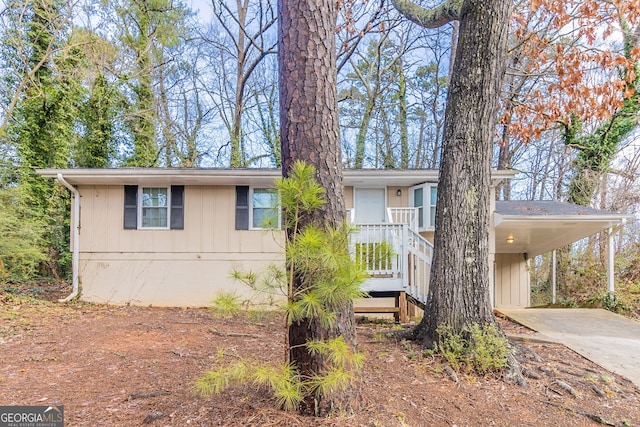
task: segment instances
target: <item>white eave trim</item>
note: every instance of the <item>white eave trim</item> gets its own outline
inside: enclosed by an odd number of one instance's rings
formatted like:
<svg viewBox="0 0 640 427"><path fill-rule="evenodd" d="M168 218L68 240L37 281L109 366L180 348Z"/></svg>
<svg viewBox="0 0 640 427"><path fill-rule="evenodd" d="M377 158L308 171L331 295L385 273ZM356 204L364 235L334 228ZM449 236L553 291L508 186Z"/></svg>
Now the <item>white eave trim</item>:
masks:
<svg viewBox="0 0 640 427"><path fill-rule="evenodd" d="M491 186L495 187L505 180L514 178L520 171L513 169L505 169L501 170L491 170Z"/></svg>
<svg viewBox="0 0 640 427"><path fill-rule="evenodd" d="M608 214L592 215L588 214L584 215L564 215L560 216L548 215L532 215L528 216L518 215L504 215L496 212L494 215L494 223L495 227L499 226L502 223L527 222L565 222L569 223L586 222L605 222L613 224L624 224L634 217L630 215L614 214Z"/></svg>
<svg viewBox="0 0 640 427"><path fill-rule="evenodd" d="M111 169L40 169L36 172L44 177L54 178L61 172L67 181L75 185L111 185L156 183L161 184L206 185L258 185L267 186L272 185L273 180L281 176L281 169L236 169L202 168L195 169L183 168L115 168ZM343 181L345 186L390 186L407 187L429 182L435 184L438 180L438 170L428 169L387 170L375 169L345 169L343 173ZM514 170L492 171L491 179L493 186L504 179L511 178L518 173Z"/></svg>

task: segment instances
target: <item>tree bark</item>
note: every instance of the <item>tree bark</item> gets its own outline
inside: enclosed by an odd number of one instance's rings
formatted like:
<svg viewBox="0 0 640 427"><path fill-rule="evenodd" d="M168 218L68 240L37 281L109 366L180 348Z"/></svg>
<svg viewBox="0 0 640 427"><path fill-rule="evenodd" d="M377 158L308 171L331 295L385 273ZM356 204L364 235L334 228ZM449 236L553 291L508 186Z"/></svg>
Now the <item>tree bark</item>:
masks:
<svg viewBox="0 0 640 427"><path fill-rule="evenodd" d="M460 12L460 32L448 95L443 138L444 148L440 170L434 241L435 246L427 304L424 318L411 334L429 348L438 340L437 327L443 323L454 333L460 333L466 325L473 323L488 324L495 322L489 295L489 234L490 202L489 198L491 150L495 129L498 102L505 68L506 44L511 4L509 0L465 0Z"/></svg>
<svg viewBox="0 0 640 427"><path fill-rule="evenodd" d="M437 28L453 21L459 20L462 6L463 0L447 0L439 6L433 9L427 9L416 5L410 0L392 0L393 5L408 19L417 24L425 28Z"/></svg>
<svg viewBox="0 0 640 427"><path fill-rule="evenodd" d="M314 0L278 0L278 50L282 170L285 178L295 160L301 160L314 166L316 170L316 179L326 191L327 203L309 219L317 224L334 225L342 223L345 213L342 178L342 166L339 140L338 119L335 32L337 21L337 2L318 2ZM311 354L303 344L311 340L323 340L342 336L347 343L355 344L355 325L352 304L334 308L338 318L329 329L316 320L307 319L292 324L289 329L290 360L304 377L321 372L327 363L321 354ZM352 391L343 393L335 393L331 396L320 396L316 394L306 396L299 410L305 414L323 416L338 408L349 410ZM294 278L294 289L301 282Z"/></svg>

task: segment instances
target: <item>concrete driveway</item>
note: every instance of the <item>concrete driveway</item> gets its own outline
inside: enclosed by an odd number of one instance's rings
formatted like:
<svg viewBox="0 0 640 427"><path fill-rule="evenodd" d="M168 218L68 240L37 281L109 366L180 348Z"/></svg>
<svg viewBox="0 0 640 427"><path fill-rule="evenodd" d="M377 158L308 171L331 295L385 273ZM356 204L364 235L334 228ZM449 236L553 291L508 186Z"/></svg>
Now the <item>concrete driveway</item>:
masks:
<svg viewBox="0 0 640 427"><path fill-rule="evenodd" d="M560 343L606 369L630 380L640 388L640 323L603 309L539 308L537 309L496 309L501 313L513 320L548 337L552 341Z"/></svg>

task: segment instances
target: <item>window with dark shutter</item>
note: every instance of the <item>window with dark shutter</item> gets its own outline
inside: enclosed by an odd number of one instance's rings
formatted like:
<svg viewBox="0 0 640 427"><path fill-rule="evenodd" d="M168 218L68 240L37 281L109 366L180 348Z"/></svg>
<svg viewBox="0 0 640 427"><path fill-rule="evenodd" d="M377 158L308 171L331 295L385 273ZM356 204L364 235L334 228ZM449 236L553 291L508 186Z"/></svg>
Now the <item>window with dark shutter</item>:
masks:
<svg viewBox="0 0 640 427"><path fill-rule="evenodd" d="M132 185L124 185L124 216L123 225L124 229L137 229L137 200L138 186Z"/></svg>
<svg viewBox="0 0 640 427"><path fill-rule="evenodd" d="M253 188L250 192L250 229L280 229L280 219L279 198L276 190L272 188Z"/></svg>
<svg viewBox="0 0 640 427"><path fill-rule="evenodd" d="M184 186L173 185L171 188L171 203L170 224L170 228L173 229L184 230Z"/></svg>
<svg viewBox="0 0 640 427"><path fill-rule="evenodd" d="M249 230L249 186L236 186L236 200L235 223L235 230Z"/></svg>

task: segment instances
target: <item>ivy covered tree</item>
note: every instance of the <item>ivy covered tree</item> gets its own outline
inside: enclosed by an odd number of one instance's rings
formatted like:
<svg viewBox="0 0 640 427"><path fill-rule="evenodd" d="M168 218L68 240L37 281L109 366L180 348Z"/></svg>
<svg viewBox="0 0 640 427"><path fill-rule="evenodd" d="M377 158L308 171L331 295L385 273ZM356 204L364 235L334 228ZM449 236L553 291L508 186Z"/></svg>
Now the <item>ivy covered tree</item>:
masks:
<svg viewBox="0 0 640 427"><path fill-rule="evenodd" d="M142 166L149 167L158 166L161 148L158 144L158 101L155 87L162 70L166 67L171 58L165 58L164 53L166 48L173 47L180 43L186 28L185 21L187 10L180 1L164 0L120 0L114 3L115 10L120 20L118 30L123 52L131 62L120 77L126 82L129 90L127 94L128 108L126 121L132 141L132 147L125 163L131 166Z"/></svg>
<svg viewBox="0 0 640 427"><path fill-rule="evenodd" d="M549 148L547 157L552 158L557 142L563 143L564 157L574 160L573 171L566 171L563 164L548 166L548 160L542 168L543 181L553 170L558 170L560 177L554 188L545 189L549 196L582 204L592 203L598 187L625 136L635 127L637 108L637 66L640 55L638 40L640 33L640 2L636 0L617 2L593 0L568 0L561 2L550 0L533 0L517 4L512 16L507 77L503 91L499 152L497 158L497 168L531 169L537 167L522 159L535 143ZM504 188L504 198L510 198L510 188ZM534 178L536 185L542 180Z"/></svg>
<svg viewBox="0 0 640 427"><path fill-rule="evenodd" d="M9 124L7 137L13 141L16 147L20 165L19 183L22 200L34 217L46 223L44 241L49 250L46 271L56 277L66 274L71 262L68 253L68 225L68 192L57 187L50 181L36 175L33 168L63 168L69 166L70 148L76 137L74 130L78 109L85 93L77 73L79 56L69 44L68 32L71 26L67 4L58 0L28 1L24 9L23 34L22 42L29 46L28 66L24 70L32 70L26 81L22 96L16 105L12 120ZM54 56L52 52L65 52Z"/></svg>
<svg viewBox="0 0 640 427"><path fill-rule="evenodd" d="M95 78L91 85L89 97L82 105L79 114L79 121L84 127L84 133L78 140L73 151L73 158L75 166L82 168L102 168L109 167L116 154L116 140L115 133L116 119L118 112L118 103L120 96L104 74L100 73Z"/></svg>
<svg viewBox="0 0 640 427"><path fill-rule="evenodd" d="M625 83L620 85L621 99L611 117L605 120L591 132L584 132L581 128L583 122L581 118L575 115L571 117L571 122L564 127L564 141L566 145L578 151L574 164L575 168L575 174L570 182L568 197L569 201L586 207L591 203L602 178L608 172L622 142L638 125L638 115L640 111L640 96L638 92L640 53L640 21L634 27L627 22L625 15L621 14L618 18L623 38L623 56L625 60L618 70L621 81Z"/></svg>

